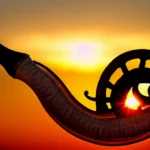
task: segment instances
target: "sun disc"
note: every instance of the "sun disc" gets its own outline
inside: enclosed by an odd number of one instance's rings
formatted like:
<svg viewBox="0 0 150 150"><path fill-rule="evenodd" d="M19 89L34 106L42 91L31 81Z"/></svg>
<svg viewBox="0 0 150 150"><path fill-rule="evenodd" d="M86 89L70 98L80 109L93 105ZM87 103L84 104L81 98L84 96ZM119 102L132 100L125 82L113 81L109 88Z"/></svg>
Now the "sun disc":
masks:
<svg viewBox="0 0 150 150"><path fill-rule="evenodd" d="M72 46L71 57L70 56L71 60L72 64L73 64L80 67L95 68L98 64L100 60L99 61L99 57L101 52L101 47L98 45L100 44L84 42L82 43L83 42L76 44L75 44Z"/></svg>

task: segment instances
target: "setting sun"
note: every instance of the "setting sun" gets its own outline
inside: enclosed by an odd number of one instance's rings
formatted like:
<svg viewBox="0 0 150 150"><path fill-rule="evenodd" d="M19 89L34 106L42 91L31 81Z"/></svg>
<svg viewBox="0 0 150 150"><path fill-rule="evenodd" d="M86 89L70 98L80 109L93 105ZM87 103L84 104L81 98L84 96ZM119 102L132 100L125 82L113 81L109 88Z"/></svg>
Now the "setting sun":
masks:
<svg viewBox="0 0 150 150"><path fill-rule="evenodd" d="M100 58L102 50L102 46L99 44L87 42L79 42L81 43L77 43L73 44L70 50L70 61L72 64L72 65L80 68L81 67L88 69L93 69L97 67L98 67L99 61L100 63Z"/></svg>
<svg viewBox="0 0 150 150"><path fill-rule="evenodd" d="M103 54L102 52L104 49L103 45L99 43L93 41L80 39L81 40L72 40L64 41L60 47L59 51L62 51L60 50L65 49L65 55L63 55L62 62L61 64L66 68L76 69L82 71L93 71L99 68L100 67L100 63L105 62L101 59L103 59Z"/></svg>

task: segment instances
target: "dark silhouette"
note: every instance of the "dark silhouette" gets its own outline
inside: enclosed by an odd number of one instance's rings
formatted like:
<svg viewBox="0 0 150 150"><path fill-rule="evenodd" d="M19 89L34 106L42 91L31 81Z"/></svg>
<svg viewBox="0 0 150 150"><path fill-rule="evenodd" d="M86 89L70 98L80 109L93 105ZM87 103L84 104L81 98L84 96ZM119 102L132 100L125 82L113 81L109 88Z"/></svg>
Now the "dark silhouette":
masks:
<svg viewBox="0 0 150 150"><path fill-rule="evenodd" d="M140 107L136 113L131 111L130 115L127 115L127 112L123 108L121 104L124 103L125 98L127 93L132 86L133 88L133 93L139 98L142 103L142 106L149 103L148 98L140 94L137 87L139 83L144 82L149 82L150 78L150 73L149 69L145 68L145 61L150 58L150 50L135 50L127 52L119 56L112 61L104 71L98 83L96 94L96 98L91 98L88 96L88 92L84 92L89 98L96 101L96 110L95 112L86 108L82 105L76 100L56 74L52 72L49 68L38 62L31 60L30 56L26 54L13 51L1 45L0 46L0 63L13 78L18 79L22 81L28 85L35 93L39 99L41 103L49 115L63 128L70 133L77 137L90 142L103 145L122 145L134 143L141 141L149 137L150 125L150 109L146 109L142 110ZM123 70L124 74L114 85L109 82L109 80L113 72L119 67ZM134 69L129 71L125 64L128 61L135 58L140 58L141 62L139 68ZM111 97L106 98L106 88L108 87L112 89ZM107 100L112 104L112 110L109 110L106 105ZM102 116L109 113L114 113L115 115L111 118Z"/></svg>
<svg viewBox="0 0 150 150"><path fill-rule="evenodd" d="M96 98L92 98L88 96L88 91L85 91L85 95L88 99L96 101L96 112L99 114L103 114L113 112L117 116L125 116L133 114L138 112L135 110L136 111L126 108L128 107L124 107L124 102L125 104L126 97L130 89L133 88L133 93L136 98L141 102L142 106L150 104L150 97L147 97L141 94L140 93L138 89L138 84L141 83L150 83L150 69L145 67L146 60L150 59L150 50L140 49L138 50L133 50L122 54L114 59L106 68L102 74L99 81L96 92ZM118 81L113 85L109 80L111 76L118 68L121 68L122 72L124 73ZM138 58L140 59L140 63L139 67L129 71L126 65L127 62L133 59L137 59ZM112 90L111 95L110 97L106 97L106 88L110 88ZM112 109L108 109L106 102L110 102L112 107Z"/></svg>

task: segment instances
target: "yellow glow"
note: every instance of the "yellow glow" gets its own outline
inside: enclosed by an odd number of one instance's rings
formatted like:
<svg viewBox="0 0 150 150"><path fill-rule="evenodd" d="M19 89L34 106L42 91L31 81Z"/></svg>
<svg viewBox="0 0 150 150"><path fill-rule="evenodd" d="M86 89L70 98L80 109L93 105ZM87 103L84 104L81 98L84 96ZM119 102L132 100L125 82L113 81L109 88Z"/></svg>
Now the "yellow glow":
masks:
<svg viewBox="0 0 150 150"><path fill-rule="evenodd" d="M103 44L98 40L93 38L78 36L73 37L65 36L61 37L61 36L50 38L49 37L40 35L41 36L31 36L29 42L27 42L28 46L34 57L38 57L34 59L39 59L44 60L45 65L46 64L53 64L54 66L62 68L71 70L86 71L94 71L98 69L106 63L106 58L104 55L105 47L104 49L104 44Z"/></svg>
<svg viewBox="0 0 150 150"><path fill-rule="evenodd" d="M65 68L78 69L76 70L85 71L92 71L96 70L100 67L100 63L105 62L101 59L103 59L103 53L102 55L103 48L102 44L96 43L97 42L87 41L75 41L71 42L72 41L68 42L67 44L67 42L59 46L59 50L63 49L63 57L58 61L59 65L61 60L61 65Z"/></svg>

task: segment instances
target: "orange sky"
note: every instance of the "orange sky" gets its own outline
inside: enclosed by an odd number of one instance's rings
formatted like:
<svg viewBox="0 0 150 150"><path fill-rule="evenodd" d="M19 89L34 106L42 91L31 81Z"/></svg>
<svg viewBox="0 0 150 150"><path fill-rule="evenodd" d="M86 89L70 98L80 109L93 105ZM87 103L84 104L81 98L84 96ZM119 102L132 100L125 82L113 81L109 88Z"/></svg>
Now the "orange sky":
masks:
<svg viewBox="0 0 150 150"><path fill-rule="evenodd" d="M10 48L30 54L32 58L45 64L55 72L64 82L75 97L82 103L91 109L95 109L95 103L87 100L83 94L84 90L89 90L91 95L95 96L95 92L100 75L109 62L118 55L126 51L133 49L143 48L150 49L150 22L149 18L150 10L149 11L150 3L148 0L128 0L124 1L116 0L107 0L103 1L93 0L36 0L29 1L13 0L1 0L0 5L0 42ZM30 147L35 148L72 149L86 149L107 150L111 149L118 150L121 148L125 150L140 149L148 149L149 140L146 140L137 144L120 147L105 147L88 143L74 137L62 129L48 116L35 95L30 88L20 81L15 80L8 76L2 67L0 67L0 72L1 76L0 81L0 93L1 97L0 108L0 117L1 121L0 126L0 148L9 149L18 148L19 150ZM81 54L82 48L89 52L84 59ZM132 66L137 64L132 62Z"/></svg>

